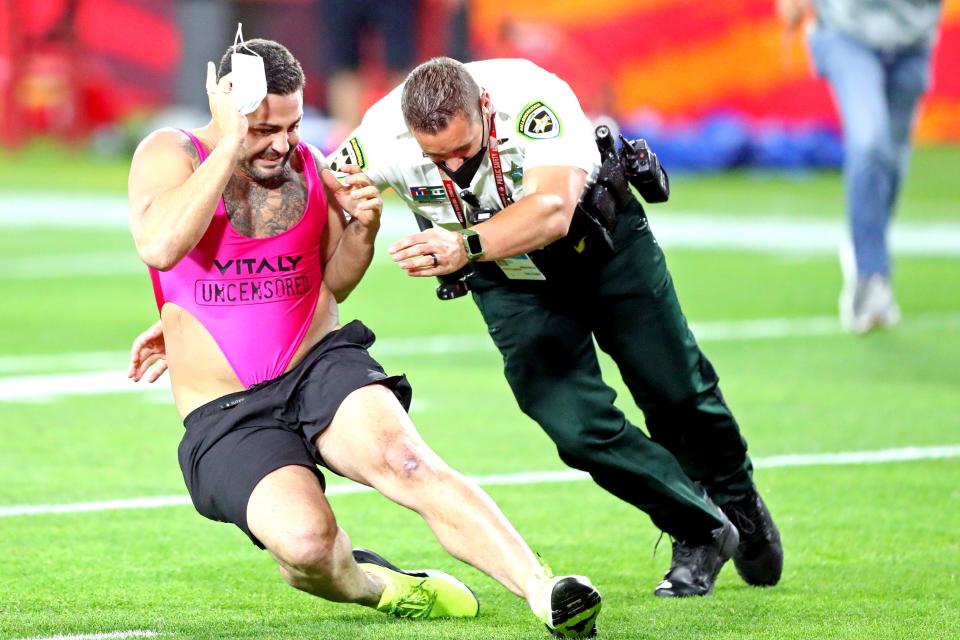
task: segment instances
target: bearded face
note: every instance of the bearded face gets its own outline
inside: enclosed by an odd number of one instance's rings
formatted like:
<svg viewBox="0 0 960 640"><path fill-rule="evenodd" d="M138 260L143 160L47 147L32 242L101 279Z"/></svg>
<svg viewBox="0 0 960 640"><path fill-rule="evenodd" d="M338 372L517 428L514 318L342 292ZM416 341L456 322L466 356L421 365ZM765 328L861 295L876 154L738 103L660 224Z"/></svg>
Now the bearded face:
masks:
<svg viewBox="0 0 960 640"><path fill-rule="evenodd" d="M249 125L244 145L244 153L238 164L240 170L258 183L267 184L283 179L289 169L289 162L300 140L299 128L302 117L302 93L298 92L282 96L269 93L257 109L247 116Z"/></svg>

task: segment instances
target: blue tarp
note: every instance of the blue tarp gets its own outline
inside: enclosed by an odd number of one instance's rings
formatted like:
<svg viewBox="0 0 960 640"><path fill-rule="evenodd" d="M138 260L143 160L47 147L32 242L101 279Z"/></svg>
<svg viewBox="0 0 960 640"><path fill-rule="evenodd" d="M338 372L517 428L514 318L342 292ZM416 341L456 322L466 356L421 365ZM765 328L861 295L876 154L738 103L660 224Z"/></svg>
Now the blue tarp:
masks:
<svg viewBox="0 0 960 640"><path fill-rule="evenodd" d="M672 170L713 171L734 168L801 169L833 168L841 166L843 151L840 134L832 127L814 124L785 124L777 122L752 122L737 114L717 113L696 122L677 124L665 124L655 118L638 118L621 124L621 131L626 138L645 138L665 166Z"/></svg>

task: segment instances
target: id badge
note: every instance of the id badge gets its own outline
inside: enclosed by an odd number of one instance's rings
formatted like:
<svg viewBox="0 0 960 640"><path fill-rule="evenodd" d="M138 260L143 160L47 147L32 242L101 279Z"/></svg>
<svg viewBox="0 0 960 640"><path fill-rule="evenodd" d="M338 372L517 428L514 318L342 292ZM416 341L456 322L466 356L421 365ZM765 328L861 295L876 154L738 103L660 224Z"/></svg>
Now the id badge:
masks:
<svg viewBox="0 0 960 640"><path fill-rule="evenodd" d="M546 278L526 253L515 257L495 261L498 266L509 279L514 280L535 280L544 281Z"/></svg>

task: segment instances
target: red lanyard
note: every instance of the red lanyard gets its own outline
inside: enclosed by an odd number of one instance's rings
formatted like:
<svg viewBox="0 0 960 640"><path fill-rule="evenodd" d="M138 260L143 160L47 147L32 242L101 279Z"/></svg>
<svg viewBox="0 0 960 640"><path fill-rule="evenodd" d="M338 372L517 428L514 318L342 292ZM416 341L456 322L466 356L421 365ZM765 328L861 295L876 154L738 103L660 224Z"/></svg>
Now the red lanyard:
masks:
<svg viewBox="0 0 960 640"><path fill-rule="evenodd" d="M497 189L502 205L505 209L511 203L505 187L496 134L495 121L495 114L491 114L490 136L488 150ZM465 229L468 225L461 202L455 187L452 181L443 170L438 168L450 203L458 220Z"/></svg>

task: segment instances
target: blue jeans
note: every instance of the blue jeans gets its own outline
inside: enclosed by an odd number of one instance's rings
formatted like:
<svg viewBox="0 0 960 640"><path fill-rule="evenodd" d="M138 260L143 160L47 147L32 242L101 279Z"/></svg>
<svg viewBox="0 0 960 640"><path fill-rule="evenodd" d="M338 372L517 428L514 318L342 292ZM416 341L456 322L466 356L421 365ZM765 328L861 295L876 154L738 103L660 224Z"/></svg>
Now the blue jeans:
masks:
<svg viewBox="0 0 960 640"><path fill-rule="evenodd" d="M875 274L890 276L890 261L887 248L887 231L897 197L909 160L911 132L919 100L928 87L930 50L925 48L894 52L876 50L841 32L818 24L808 40L818 73L829 82L842 120L845 150L844 175L847 213L859 278L865 278Z"/></svg>

